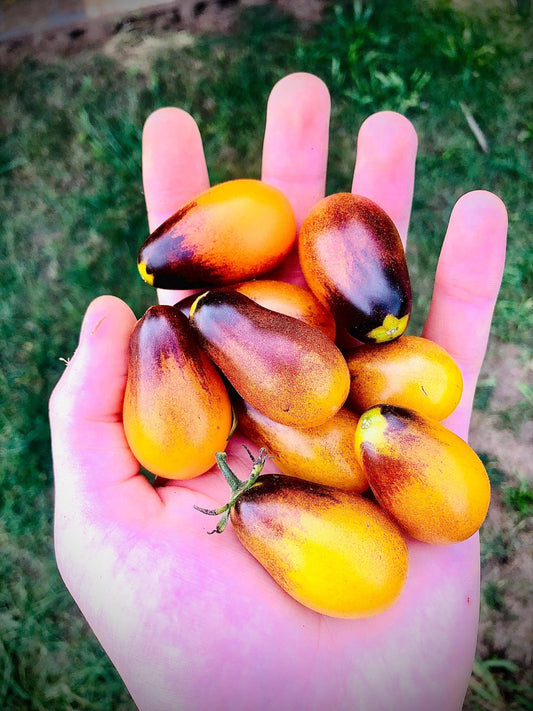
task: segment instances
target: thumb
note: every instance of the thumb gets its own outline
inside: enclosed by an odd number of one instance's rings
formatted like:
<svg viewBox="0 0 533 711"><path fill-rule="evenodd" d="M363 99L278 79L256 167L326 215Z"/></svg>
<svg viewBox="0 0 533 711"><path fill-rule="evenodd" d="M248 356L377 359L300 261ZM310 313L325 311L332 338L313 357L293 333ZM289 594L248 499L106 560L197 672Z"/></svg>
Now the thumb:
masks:
<svg viewBox="0 0 533 711"><path fill-rule="evenodd" d="M122 406L127 376L129 338L136 322L135 315L125 303L116 297L102 295L89 305L83 321L78 347L53 392L50 401L50 419L56 493L95 489L117 483L136 474L140 468L128 447L122 424Z"/></svg>

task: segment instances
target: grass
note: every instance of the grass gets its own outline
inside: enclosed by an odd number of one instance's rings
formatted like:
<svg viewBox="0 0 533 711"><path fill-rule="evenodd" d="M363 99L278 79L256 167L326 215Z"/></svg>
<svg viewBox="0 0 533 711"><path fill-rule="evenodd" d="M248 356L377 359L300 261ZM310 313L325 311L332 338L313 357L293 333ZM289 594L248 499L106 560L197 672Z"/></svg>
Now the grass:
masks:
<svg viewBox="0 0 533 711"><path fill-rule="evenodd" d="M517 486L508 486L504 488L504 504L512 510L517 511L522 518L527 518L533 516L533 487L528 481L524 480Z"/></svg>
<svg viewBox="0 0 533 711"><path fill-rule="evenodd" d="M512 682L512 677L518 672L517 665L504 659L494 658L475 662L470 685L471 694L475 704L474 708L489 711L501 711L508 708L523 709L529 708L533 699L530 689ZM513 705L509 706L506 699L510 696L514 699Z"/></svg>
<svg viewBox="0 0 533 711"><path fill-rule="evenodd" d="M0 317L3 339L0 391L3 405L0 417L0 545L0 705L4 710L133 709L117 675L66 593L55 569L52 547L52 480L46 407L48 397L76 343L80 320L88 302L98 294L113 293L125 299L139 316L151 302L153 292L137 278L134 255L147 234L140 173L140 140L143 121L152 110L166 104L178 105L193 113L201 129L212 183L238 176L259 176L265 105L271 86L288 71L307 70L320 75L331 89L333 105L328 192L350 188L356 128L371 111L389 108L406 113L416 126L421 143L408 258L415 287L414 326L419 329L427 309L437 255L453 203L465 191L477 188L493 189L506 202L510 216L509 255L493 329L493 339L530 347L533 322L531 163L532 153L530 16L504 3L480 13L466 4L461 12L442 2L401 0L395 3L341 3L331 6L321 27L299 27L294 20L268 7L251 8L240 15L238 31L226 37L166 33L150 38L129 23L109 46L64 58L44 59L30 56L0 74L0 202L3 216L0 249ZM529 708L520 665L497 655L477 661L467 708ZM531 510L531 486L499 473L497 462L492 464L507 515L524 519ZM484 564L511 555L511 539L506 535L486 540ZM505 606L506 586L492 584L485 597L495 608ZM487 375L475 404L487 408L497 374ZM483 133L490 149L485 153L465 119L465 106ZM508 417L518 426L530 416L530 406L517 406Z"/></svg>

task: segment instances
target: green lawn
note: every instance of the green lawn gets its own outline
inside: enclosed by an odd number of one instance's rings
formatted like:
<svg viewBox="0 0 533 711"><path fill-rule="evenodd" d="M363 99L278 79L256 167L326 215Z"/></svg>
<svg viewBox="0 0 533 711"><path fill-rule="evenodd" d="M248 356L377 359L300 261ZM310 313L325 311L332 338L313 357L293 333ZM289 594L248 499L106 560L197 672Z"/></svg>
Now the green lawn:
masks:
<svg viewBox="0 0 533 711"><path fill-rule="evenodd" d="M124 298L139 316L150 303L153 291L138 279L135 256L147 233L140 173L140 141L143 122L153 109L170 103L185 108L197 118L203 137L211 181L259 176L265 105L271 86L288 71L303 70L317 73L331 88L333 107L328 192L350 189L357 126L371 112L385 108L402 111L413 121L419 134L420 151L408 255L414 290L414 327L420 327L426 314L437 255L453 203L467 190L482 188L496 192L506 202L510 220L508 261L494 322L492 344L516 344L524 354L533 344L533 211L532 190L533 84L530 18L523 3L499 2L492 11L471 9L477 3L457 3L463 10L452 10L450 3L402 0L392 3L343 3L330 8L321 27L299 27L294 20L266 7L243 11L237 31L230 36L203 36L166 32L148 37L131 22L107 46L54 60L28 57L0 72L0 204L2 213L0 275L0 319L2 326L0 444L0 705L3 710L133 709L121 682L64 589L55 568L52 545L52 480L46 400L76 344L81 317L91 298L108 292ZM491 648L478 660L467 709L529 709L533 699L527 667L517 658L507 658L505 649ZM492 477L506 516L523 523L532 512L532 486L505 473ZM532 388L524 385L524 399L502 418L502 427L519 432L532 413ZM484 588L489 612L506 603L497 584ZM477 408L487 408L498 372L479 391ZM473 116L489 146L483 151L465 115ZM496 539L485 539L485 557L495 555ZM509 555L510 542L502 537L500 556Z"/></svg>

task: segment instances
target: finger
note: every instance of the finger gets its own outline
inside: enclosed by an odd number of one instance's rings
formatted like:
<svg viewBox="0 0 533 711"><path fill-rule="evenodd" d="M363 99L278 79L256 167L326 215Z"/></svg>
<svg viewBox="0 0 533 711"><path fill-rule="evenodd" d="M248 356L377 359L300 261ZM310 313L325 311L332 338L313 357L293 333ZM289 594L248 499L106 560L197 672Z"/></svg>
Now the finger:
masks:
<svg viewBox="0 0 533 711"><path fill-rule="evenodd" d="M84 318L78 347L53 393L50 402L50 418L56 491L70 493L80 490L93 490L119 483L136 475L140 468L129 449L122 425L122 406L127 375L128 349L129 338L136 322L134 314L125 303L114 297L104 295L91 303Z"/></svg>
<svg viewBox="0 0 533 711"><path fill-rule="evenodd" d="M328 89L318 77L305 73L295 73L282 78L273 88L268 101L262 163L262 180L279 188L290 200L299 226L313 205L324 196L327 164L330 100Z"/></svg>
<svg viewBox="0 0 533 711"><path fill-rule="evenodd" d="M493 312L500 286L504 267L507 229L507 214L503 202L492 193L484 191L473 191L460 198L453 209L437 267L432 301L423 335L443 346L458 363L463 374L464 388L460 405L445 424L466 439L478 376L485 355Z"/></svg>
<svg viewBox="0 0 533 711"><path fill-rule="evenodd" d="M314 204L325 196L330 106L330 99L327 87L318 77L305 73L295 73L282 78L273 88L268 101L262 163L262 180L281 189L291 203L299 230L303 220ZM306 285L299 264L296 246L280 268L274 272L273 277Z"/></svg>
<svg viewBox="0 0 533 711"><path fill-rule="evenodd" d="M209 188L209 180L200 132L194 119L186 112L177 108L167 107L155 111L147 119L144 126L142 144L143 182L150 231L152 231L193 197ZM184 291L158 290L160 303L172 304L190 292Z"/></svg>
<svg viewBox="0 0 533 711"><path fill-rule="evenodd" d="M372 115L362 124L358 135L356 161L352 187L352 192L368 197L382 207L394 222L405 245L409 223L414 187L416 155L418 142L416 132L410 121L400 114L390 111L384 111Z"/></svg>
<svg viewBox="0 0 533 711"><path fill-rule="evenodd" d="M167 107L155 111L149 116L144 125L142 143L143 183L150 232L152 231L190 199L210 186L200 133L195 121L189 114L179 108Z"/></svg>

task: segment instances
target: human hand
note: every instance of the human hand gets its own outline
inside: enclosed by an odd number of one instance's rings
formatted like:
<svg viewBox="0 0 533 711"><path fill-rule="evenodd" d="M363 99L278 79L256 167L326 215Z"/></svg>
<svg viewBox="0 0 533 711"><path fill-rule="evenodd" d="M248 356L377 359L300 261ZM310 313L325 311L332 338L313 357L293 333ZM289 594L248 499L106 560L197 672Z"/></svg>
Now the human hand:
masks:
<svg viewBox="0 0 533 711"><path fill-rule="evenodd" d="M222 536L206 536L213 523L192 507L215 508L228 500L228 487L215 470L195 479L154 488L142 475L125 439L121 417L127 367L128 340L136 319L127 305L113 297L99 297L87 309L77 350L52 395L50 409L56 490L55 538L57 562L65 583L126 684L138 707L147 711L227 709L349 709L353 711L448 711L460 709L470 676L476 641L479 598L479 548L477 535L456 546L435 546L409 541L410 567L405 589L393 607L373 619L343 620L318 615L287 596L236 540L230 525ZM444 346L461 366L465 385L462 401L446 424L466 439L476 381L484 354L504 262L506 213L499 198L479 190L461 197L453 210L436 274L434 294L424 334ZM329 95L322 82L309 74L287 76L274 87L268 104L262 179L281 188L290 199L299 225L310 208L324 195L328 141ZM146 122L143 139L143 171L150 230L186 201L209 185L198 128L185 112L169 108L156 111ZM410 214L417 140L412 124L397 114L383 111L368 118L359 132L353 191L374 199L390 214L405 240ZM237 436L228 446L228 462L243 479L251 467ZM294 254L278 276L301 280ZM161 292L161 299L173 304L182 293Z"/></svg>

